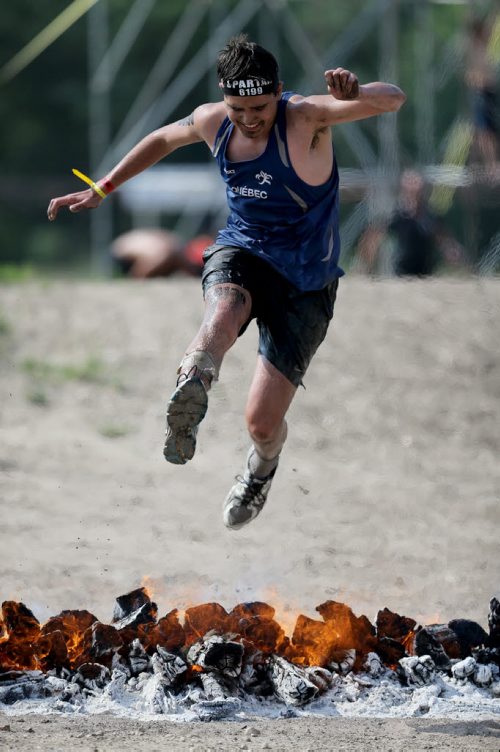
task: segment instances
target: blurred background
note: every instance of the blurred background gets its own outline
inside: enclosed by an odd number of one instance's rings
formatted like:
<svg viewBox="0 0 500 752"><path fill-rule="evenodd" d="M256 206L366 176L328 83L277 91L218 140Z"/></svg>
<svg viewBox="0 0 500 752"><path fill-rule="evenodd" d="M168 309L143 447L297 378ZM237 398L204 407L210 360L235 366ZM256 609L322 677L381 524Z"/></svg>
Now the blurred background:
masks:
<svg viewBox="0 0 500 752"><path fill-rule="evenodd" d="M401 112L335 128L334 139L341 179L341 228L344 268L371 275L492 274L500 271L498 124L497 92L500 57L500 15L496 0L278 0L37 0L3 4L0 16L0 123L2 147L0 169L0 280L17 280L38 275L89 276L166 276L174 271L198 273L200 252L226 217L224 189L208 149L202 144L182 150L124 186L97 211L76 216L63 211L55 224L45 219L49 199L84 187L70 172L74 166L98 180L147 132L189 114L200 103L220 99L215 73L216 54L232 34L243 31L276 54L286 88L305 94L324 92L323 70L339 66L353 70L362 82L382 80L398 83L409 97Z"/></svg>

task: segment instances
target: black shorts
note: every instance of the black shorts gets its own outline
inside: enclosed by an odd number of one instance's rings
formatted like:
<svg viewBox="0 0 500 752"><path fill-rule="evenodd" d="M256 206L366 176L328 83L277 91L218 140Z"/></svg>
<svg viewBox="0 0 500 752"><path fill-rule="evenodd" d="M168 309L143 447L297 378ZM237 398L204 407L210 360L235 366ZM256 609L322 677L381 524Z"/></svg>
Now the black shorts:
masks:
<svg viewBox="0 0 500 752"><path fill-rule="evenodd" d="M208 288L216 284L232 283L249 291L252 301L252 310L248 320L239 332L239 337L244 332L252 318L256 318L259 330L259 353L271 363L295 386L300 385L311 360L318 347L325 337L333 312L338 284L337 278L321 290L304 292L294 286L265 261L239 248L214 245L208 248L203 255L204 263L202 282L204 297Z"/></svg>

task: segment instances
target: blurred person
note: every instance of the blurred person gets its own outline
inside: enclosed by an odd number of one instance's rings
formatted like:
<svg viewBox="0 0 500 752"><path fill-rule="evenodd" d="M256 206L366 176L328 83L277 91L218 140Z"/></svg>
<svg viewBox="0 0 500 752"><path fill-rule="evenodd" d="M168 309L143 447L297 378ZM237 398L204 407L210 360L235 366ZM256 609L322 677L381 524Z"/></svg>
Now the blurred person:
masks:
<svg viewBox="0 0 500 752"><path fill-rule="evenodd" d="M476 141L480 156L484 164L492 168L496 162L499 129L498 116L498 104L496 90L496 67L492 52L489 47L490 38L493 24L497 18L498 10L489 18L472 17L468 24L466 50L466 67L465 80L472 94L474 136Z"/></svg>
<svg viewBox="0 0 500 752"><path fill-rule="evenodd" d="M198 235L188 242L183 241L177 234L160 228L133 229L118 236L111 244L111 253L124 273L135 278L167 277L177 272L181 272L193 276L201 276L203 268L203 251L213 243L213 237L207 234Z"/></svg>
<svg viewBox="0 0 500 752"><path fill-rule="evenodd" d="M238 476L224 503L223 520L228 528L239 529L257 516L265 504L287 434L286 413L331 320L341 270L339 266L338 173L329 127L399 109L406 97L396 85L378 82L360 85L355 74L341 67L324 72L328 94L305 97L284 90L273 54L239 34L218 54L217 73L223 100L198 106L190 116L154 131L137 144L99 184L106 193L180 148L203 140L211 150L224 180L230 213L226 224L204 256L202 283L206 310L200 329L188 347L178 370L177 386L168 403L165 459L182 465L194 456L198 426L206 414L210 385L218 378L223 356L255 317L259 328L259 353L246 407L246 423L252 442L243 476ZM90 189L51 200L47 217L53 221L61 207L68 206L72 212L98 207L103 200L96 190Z"/></svg>
<svg viewBox="0 0 500 752"><path fill-rule="evenodd" d="M427 276L434 273L440 261L444 260L452 266L465 261L464 249L447 231L441 218L434 214L428 206L425 181L418 171L409 169L402 172L398 206L387 223L375 222L368 227L362 235L358 244L360 267L369 274L376 274L388 269L397 276ZM389 250L389 259L383 258L386 246Z"/></svg>

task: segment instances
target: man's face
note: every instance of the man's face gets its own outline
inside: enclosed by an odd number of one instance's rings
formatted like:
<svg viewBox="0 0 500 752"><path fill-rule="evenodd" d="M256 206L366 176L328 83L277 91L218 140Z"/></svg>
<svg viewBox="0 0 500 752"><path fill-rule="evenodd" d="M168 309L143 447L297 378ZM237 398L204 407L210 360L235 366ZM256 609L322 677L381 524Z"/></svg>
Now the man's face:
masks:
<svg viewBox="0 0 500 752"><path fill-rule="evenodd" d="M270 132L276 116L277 104L281 95L282 87L281 83L276 94L265 94L254 96L234 96L224 95L224 101L229 118L244 136L251 139L255 139L266 135Z"/></svg>

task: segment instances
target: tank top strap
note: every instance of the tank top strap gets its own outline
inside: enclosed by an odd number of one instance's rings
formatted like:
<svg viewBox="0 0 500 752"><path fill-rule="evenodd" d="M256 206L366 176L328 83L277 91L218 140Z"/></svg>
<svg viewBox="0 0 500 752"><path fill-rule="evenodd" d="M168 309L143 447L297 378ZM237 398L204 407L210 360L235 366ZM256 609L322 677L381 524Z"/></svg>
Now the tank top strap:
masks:
<svg viewBox="0 0 500 752"><path fill-rule="evenodd" d="M274 136L276 140L279 156L284 166L289 168L291 164L288 150L286 130L286 116L287 104L291 96L293 96L294 92L288 91L282 93L281 99L278 103L278 109L274 129Z"/></svg>
<svg viewBox="0 0 500 752"><path fill-rule="evenodd" d="M217 158L225 142L228 138L232 130L232 124L229 118L226 116L222 122L217 132L212 150L213 157ZM222 153L225 151L222 149Z"/></svg>

